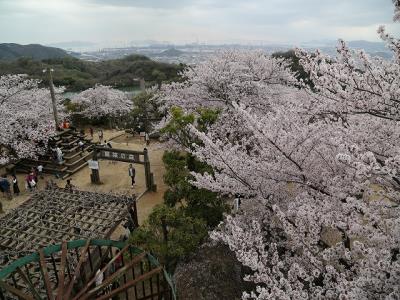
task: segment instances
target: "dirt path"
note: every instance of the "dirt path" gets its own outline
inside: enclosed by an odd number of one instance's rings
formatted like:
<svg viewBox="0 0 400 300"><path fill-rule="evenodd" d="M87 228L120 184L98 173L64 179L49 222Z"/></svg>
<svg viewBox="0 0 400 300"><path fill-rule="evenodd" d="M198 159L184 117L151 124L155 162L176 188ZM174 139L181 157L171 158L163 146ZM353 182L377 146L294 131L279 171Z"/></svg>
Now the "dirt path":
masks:
<svg viewBox="0 0 400 300"><path fill-rule="evenodd" d="M130 182L130 178L128 175L128 163L105 161L99 161L100 177L102 184L98 185L91 184L90 179L90 170L87 166L69 178L72 184L81 190L100 192L111 192L140 195L145 191L144 169L142 165L134 165L136 172L136 185L132 188ZM163 150L158 142L153 142L147 147L151 166L151 170L154 175L154 179L157 186L157 192L148 192L138 201L138 216L140 225L145 220L155 205L163 202L163 195L166 187L163 181L163 177L165 170L162 161ZM108 142L111 138L111 143L114 148L136 150L142 150L146 146L143 139L126 134L120 131L112 130L104 130L104 137ZM25 178L26 174L18 174L17 176L21 192L20 196L13 198L10 202L1 196L0 200L6 213L12 209L20 205L29 198L30 194L24 187ZM52 179L61 187L65 186L66 180L57 179L51 175L45 175L44 178L39 180L38 188L43 189L47 180ZM95 131L94 141L98 141L98 137Z"/></svg>

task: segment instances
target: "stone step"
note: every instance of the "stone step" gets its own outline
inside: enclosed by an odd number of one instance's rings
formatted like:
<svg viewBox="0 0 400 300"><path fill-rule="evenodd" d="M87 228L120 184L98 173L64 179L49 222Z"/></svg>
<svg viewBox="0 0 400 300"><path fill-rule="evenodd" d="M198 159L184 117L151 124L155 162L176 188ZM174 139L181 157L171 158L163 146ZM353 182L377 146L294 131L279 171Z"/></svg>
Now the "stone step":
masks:
<svg viewBox="0 0 400 300"><path fill-rule="evenodd" d="M93 153L88 153L84 156L83 156L79 159L74 162L70 163L65 163L65 167L66 166L70 169L71 167L74 168L77 166L75 165L82 163L83 161L87 161L87 159L92 157Z"/></svg>
<svg viewBox="0 0 400 300"><path fill-rule="evenodd" d="M81 154L82 153L80 150L78 151L74 154L72 154L68 156L66 156L68 155L64 156L64 159L68 161L75 158ZM90 145L86 147L85 146L84 151L88 151L88 150L92 149L92 145Z"/></svg>
<svg viewBox="0 0 400 300"><path fill-rule="evenodd" d="M76 168L71 170L67 170L65 175L62 176L62 179L65 179L74 174L80 170L87 166L88 162L87 161L85 162L81 165L77 167Z"/></svg>

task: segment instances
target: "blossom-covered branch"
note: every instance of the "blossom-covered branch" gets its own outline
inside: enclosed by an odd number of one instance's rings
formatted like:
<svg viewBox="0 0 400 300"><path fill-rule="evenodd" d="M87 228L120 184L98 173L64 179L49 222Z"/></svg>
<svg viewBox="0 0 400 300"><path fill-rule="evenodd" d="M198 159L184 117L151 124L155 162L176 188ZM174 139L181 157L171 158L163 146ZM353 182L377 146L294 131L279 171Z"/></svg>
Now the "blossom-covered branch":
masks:
<svg viewBox="0 0 400 300"><path fill-rule="evenodd" d="M95 87L86 90L73 97L72 103L76 105L75 112L87 118L98 118L106 116L117 117L124 115L130 112L132 108L132 102L124 92L112 88L108 86L96 85Z"/></svg>
<svg viewBox="0 0 400 300"><path fill-rule="evenodd" d="M38 87L38 81L32 79L28 79L25 75L7 75L0 77L0 124L1 128L0 133L0 164L4 164L13 159L24 158L35 158L38 154L46 152L48 140L56 133L54 125L50 94L49 90ZM62 89L57 89L58 93L62 92Z"/></svg>

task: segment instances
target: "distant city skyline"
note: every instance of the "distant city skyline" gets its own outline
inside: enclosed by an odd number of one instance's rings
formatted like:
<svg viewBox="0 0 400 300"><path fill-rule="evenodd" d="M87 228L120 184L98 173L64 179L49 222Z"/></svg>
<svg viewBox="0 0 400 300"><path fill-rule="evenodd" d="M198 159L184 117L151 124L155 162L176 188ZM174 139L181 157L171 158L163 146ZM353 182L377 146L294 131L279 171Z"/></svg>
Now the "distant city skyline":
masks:
<svg viewBox="0 0 400 300"><path fill-rule="evenodd" d="M230 43L250 44L254 43L287 44L293 45L314 40L336 40L340 38L348 40L380 41L375 29L380 25L385 25L392 34L400 34L400 25L392 24L393 6L391 0L302 0L217 0L192 0L188 1L178 0L116 0L112 1L102 0L0 0L0 42L28 44L30 43L53 44L74 41L129 45L142 40L166 41L179 44L198 42L211 44Z"/></svg>

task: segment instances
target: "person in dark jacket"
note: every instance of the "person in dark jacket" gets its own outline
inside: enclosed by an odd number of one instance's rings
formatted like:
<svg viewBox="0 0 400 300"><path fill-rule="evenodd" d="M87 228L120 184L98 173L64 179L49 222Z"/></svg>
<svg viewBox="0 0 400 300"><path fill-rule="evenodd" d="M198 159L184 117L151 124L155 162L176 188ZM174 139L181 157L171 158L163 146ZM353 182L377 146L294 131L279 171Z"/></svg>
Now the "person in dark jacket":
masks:
<svg viewBox="0 0 400 300"><path fill-rule="evenodd" d="M129 166L128 173L131 178L131 183L132 187L134 186L135 182L135 173L136 173L135 169L131 163Z"/></svg>
<svg viewBox="0 0 400 300"><path fill-rule="evenodd" d="M12 198L11 191L11 187L9 181L7 179L7 175L2 175L0 179L0 185L3 192L8 200L11 200Z"/></svg>
<svg viewBox="0 0 400 300"><path fill-rule="evenodd" d="M75 187L73 186L70 179L67 179L67 182L65 186L65 190L69 192L72 192Z"/></svg>
<svg viewBox="0 0 400 300"><path fill-rule="evenodd" d="M16 175L12 175L13 191L14 195L18 196L20 194L20 190L18 184L17 178Z"/></svg>

